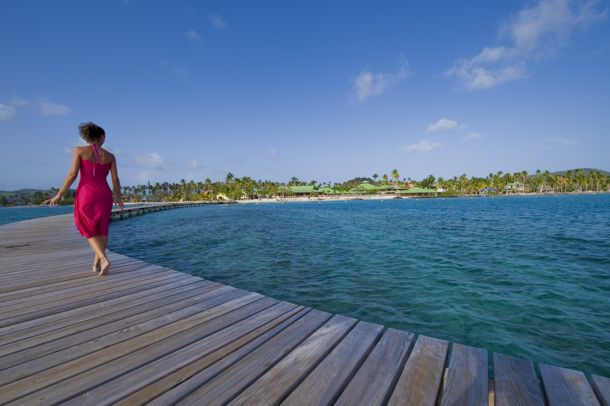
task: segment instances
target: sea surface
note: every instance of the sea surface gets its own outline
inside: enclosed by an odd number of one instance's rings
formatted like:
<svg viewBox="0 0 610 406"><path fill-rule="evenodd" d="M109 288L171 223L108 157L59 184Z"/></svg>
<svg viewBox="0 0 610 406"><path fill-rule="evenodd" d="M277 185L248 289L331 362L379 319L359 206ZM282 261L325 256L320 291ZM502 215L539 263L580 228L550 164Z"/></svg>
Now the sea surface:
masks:
<svg viewBox="0 0 610 406"><path fill-rule="evenodd" d="M57 206L53 207L45 206L32 206L0 207L0 225L6 224L12 222L26 220L36 218L62 214L73 213L73 205L67 206Z"/></svg>
<svg viewBox="0 0 610 406"><path fill-rule="evenodd" d="M393 327L543 362L610 377L610 195L429 199L204 206L165 211L112 223L110 247L114 251L195 275L280 299Z"/></svg>

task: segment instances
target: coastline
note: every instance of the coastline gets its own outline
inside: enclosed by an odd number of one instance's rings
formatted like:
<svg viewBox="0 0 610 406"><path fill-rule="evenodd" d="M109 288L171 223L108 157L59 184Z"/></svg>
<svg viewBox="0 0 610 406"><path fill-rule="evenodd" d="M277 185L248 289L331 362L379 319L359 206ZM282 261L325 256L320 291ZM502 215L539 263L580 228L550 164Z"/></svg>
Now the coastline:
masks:
<svg viewBox="0 0 610 406"><path fill-rule="evenodd" d="M243 204L276 203L314 202L339 202L363 200L375 201L384 200L409 200L432 199L476 198L494 198L517 197L543 197L548 196L552 197L563 196L598 195L609 194L610 192L607 191L603 192L574 192L542 193L518 193L494 195L470 195L448 196L411 196L381 195L352 195L307 197L305 196L295 197L273 198L247 199L235 200L236 203Z"/></svg>

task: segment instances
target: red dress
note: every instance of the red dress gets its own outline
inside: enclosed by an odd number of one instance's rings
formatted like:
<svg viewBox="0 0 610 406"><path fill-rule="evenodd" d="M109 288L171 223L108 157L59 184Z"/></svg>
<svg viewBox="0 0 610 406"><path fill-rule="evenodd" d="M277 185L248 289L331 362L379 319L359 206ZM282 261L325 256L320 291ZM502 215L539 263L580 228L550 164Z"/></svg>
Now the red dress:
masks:
<svg viewBox="0 0 610 406"><path fill-rule="evenodd" d="M76 192L74 207L74 217L75 225L78 230L84 237L89 238L97 236L107 236L111 214L113 200L112 196L112 192L106 180L109 171L112 163L102 163L90 161L81 157L80 160L80 180Z"/></svg>

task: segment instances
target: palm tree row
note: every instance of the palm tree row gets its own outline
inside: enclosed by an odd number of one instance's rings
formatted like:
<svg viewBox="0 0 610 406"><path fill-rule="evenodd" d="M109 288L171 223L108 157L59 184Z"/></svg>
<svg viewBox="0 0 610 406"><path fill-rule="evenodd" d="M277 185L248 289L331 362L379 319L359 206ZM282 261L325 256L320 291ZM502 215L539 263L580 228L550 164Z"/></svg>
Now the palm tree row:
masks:
<svg viewBox="0 0 610 406"><path fill-rule="evenodd" d="M294 176L286 183L263 180L255 180L247 176L240 178L228 173L223 181L213 181L208 178L202 181L187 181L183 179L176 183L167 182L142 185L124 186L123 192L127 199L133 201L147 200L152 201L205 200L272 197L289 194L289 186L312 186L316 188L327 186L339 191L346 191L364 182L368 182L377 185L392 185L403 188L418 187L437 189L443 195L503 194L512 193L604 192L610 189L610 175L601 171L577 169L555 174L548 171L536 171L535 175L524 171L511 173L499 171L495 174L491 173L485 177L469 177L465 174L451 178L436 177L432 175L418 181L405 177L401 178L399 171L394 168L390 173L380 176L376 173L369 177L355 178L341 183L319 182L314 180L303 181Z"/></svg>

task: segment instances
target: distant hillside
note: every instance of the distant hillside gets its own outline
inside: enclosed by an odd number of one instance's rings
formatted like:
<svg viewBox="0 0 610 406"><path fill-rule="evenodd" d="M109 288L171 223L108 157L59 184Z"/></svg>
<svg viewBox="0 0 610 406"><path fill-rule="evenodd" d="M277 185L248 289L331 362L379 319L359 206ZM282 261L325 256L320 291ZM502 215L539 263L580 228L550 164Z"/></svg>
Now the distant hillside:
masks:
<svg viewBox="0 0 610 406"><path fill-rule="evenodd" d="M598 169L592 168L576 168L574 169L570 169L569 172L570 170L573 174L576 170L581 170L583 171L585 175L587 175L594 171L600 172L601 174L605 176L609 176L610 172ZM568 170L564 171L551 172L553 173L551 174L557 176L561 176L565 175Z"/></svg>
<svg viewBox="0 0 610 406"><path fill-rule="evenodd" d="M23 189L12 191L0 191L0 206L11 206L36 205L49 198L57 192L57 189L29 189ZM62 204L71 204L73 201L72 197L74 192L71 190L69 194L63 199Z"/></svg>
<svg viewBox="0 0 610 406"><path fill-rule="evenodd" d="M48 194L55 193L57 189L47 189L45 190L39 189L25 188L27 189L23 189L12 191L0 191L0 196L4 196L8 198L9 196L26 197L31 197L34 193L38 192L42 192L44 194Z"/></svg>

